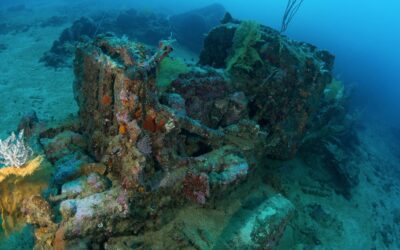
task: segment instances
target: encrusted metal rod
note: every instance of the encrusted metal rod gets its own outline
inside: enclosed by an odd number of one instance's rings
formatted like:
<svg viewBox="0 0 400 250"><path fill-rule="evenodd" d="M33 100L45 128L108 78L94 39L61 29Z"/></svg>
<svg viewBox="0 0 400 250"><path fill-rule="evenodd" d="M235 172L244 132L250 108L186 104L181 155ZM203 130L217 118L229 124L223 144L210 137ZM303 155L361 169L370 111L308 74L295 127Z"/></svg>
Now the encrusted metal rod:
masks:
<svg viewBox="0 0 400 250"><path fill-rule="evenodd" d="M223 131L212 129L210 128L201 124L200 122L185 115L180 114L176 112L172 109L164 105L159 104L159 108L160 106L160 111L173 120L178 124L184 129L192 133L200 136L207 140L208 144L214 144L224 138L225 135Z"/></svg>

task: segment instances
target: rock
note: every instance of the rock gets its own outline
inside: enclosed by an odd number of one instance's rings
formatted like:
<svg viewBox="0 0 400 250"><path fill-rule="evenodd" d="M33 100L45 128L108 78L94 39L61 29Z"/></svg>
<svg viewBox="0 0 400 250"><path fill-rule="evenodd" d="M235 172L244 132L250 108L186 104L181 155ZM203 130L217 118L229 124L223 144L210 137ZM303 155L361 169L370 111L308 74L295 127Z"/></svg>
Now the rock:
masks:
<svg viewBox="0 0 400 250"><path fill-rule="evenodd" d="M185 46L195 52L200 52L203 45L204 35L215 26L219 24L225 13L225 9L222 5L218 4L213 4L208 6L180 14L171 16L169 20L172 26L174 32L178 41Z"/></svg>
<svg viewBox="0 0 400 250"><path fill-rule="evenodd" d="M223 75L213 70L204 69L202 72L192 72L185 74L181 74L178 79L172 82L170 88L166 91L175 94L179 94L184 99L186 114L193 119L201 121L203 124L211 128L216 128L233 122L226 119L233 119L227 116L236 115L233 113L227 113L234 110L235 98L229 83L224 77ZM248 108L245 102L244 107L240 107L235 121L245 117L245 111L242 110ZM231 92L232 98L228 97ZM242 95L243 100L247 98Z"/></svg>
<svg viewBox="0 0 400 250"><path fill-rule="evenodd" d="M68 65L67 61L69 56L71 56L74 52L74 48L76 44L82 37L86 37L90 38L95 37L98 26L92 20L85 17L83 17L74 22L70 28L64 29L60 36L58 40L54 41L52 46L50 50L41 57L40 62L44 62L46 66L58 68L59 67L63 67Z"/></svg>
<svg viewBox="0 0 400 250"><path fill-rule="evenodd" d="M70 240L78 237L83 238L90 236L92 238L100 237L106 234L114 234L123 233L123 231L118 233L118 223L128 218L129 212L127 193L122 190L114 188L104 192L91 195L81 199L68 200L61 202L60 207L61 213L66 216L63 220L62 228L64 239Z"/></svg>
<svg viewBox="0 0 400 250"><path fill-rule="evenodd" d="M204 46L201 52L200 57L199 63L202 65L209 65L215 68L226 68L226 60L228 57L230 52L229 51L233 44L233 39L236 29L234 26L230 26L227 24L222 26L218 26L212 29L204 39Z"/></svg>
<svg viewBox="0 0 400 250"><path fill-rule="evenodd" d="M249 166L246 160L238 155L237 150L233 147L226 146L195 158L193 164L190 164L190 169L195 170L192 172L188 172L183 180L183 187L182 192L187 199L198 204L204 205L210 197L215 197L219 195L226 195L228 187L233 187L246 178L249 170Z"/></svg>
<svg viewBox="0 0 400 250"><path fill-rule="evenodd" d="M229 97L229 102L226 113L224 115L223 120L221 125L224 126L228 126L230 125L239 123L240 121L248 118L248 100L245 94L241 91L239 91L232 93Z"/></svg>
<svg viewBox="0 0 400 250"><path fill-rule="evenodd" d="M41 197L37 195L29 197L31 198L24 200L21 210L25 216L28 223L33 224L35 228L35 239L36 237L35 245L35 249L52 249L52 245L55 235L57 228L57 224L54 222L52 209L49 203Z"/></svg>
<svg viewBox="0 0 400 250"><path fill-rule="evenodd" d="M125 35L132 39L136 39L144 43L151 45L157 45L159 41L163 39L167 39L170 35L170 25L166 17L162 15L155 13L146 11L139 11L134 9L130 9L120 13L116 18L113 24L116 34Z"/></svg>
<svg viewBox="0 0 400 250"><path fill-rule="evenodd" d="M244 246L247 246L248 249L274 249L282 236L286 227L294 215L295 208L291 202L280 195L275 195L260 205L252 217L248 218L243 227L238 230L239 238Z"/></svg>
<svg viewBox="0 0 400 250"><path fill-rule="evenodd" d="M193 202L203 205L206 203L206 199L210 196L210 188L209 179L208 175L207 175L203 173L198 175L190 173L188 173L185 177L184 181L183 182L183 193L185 194L186 198L192 201Z"/></svg>
<svg viewBox="0 0 400 250"><path fill-rule="evenodd" d="M141 11L134 9L124 10L117 14L111 12L93 16L91 18L83 17L73 22L72 26L63 30L59 38L53 44L50 50L44 53L40 60L47 66L56 68L70 66L71 64L70 60L75 51L75 47L80 41L91 39L100 34L112 33L119 36L123 36L132 40L137 40L152 46L157 46L162 39L166 39L172 36L178 39L179 43L196 52L200 51L202 47L204 35L213 27L218 24L225 12L223 6L215 4L203 8L172 16L168 18L165 15L148 11ZM66 21L64 17L60 16L54 16L42 22L40 26L58 26ZM0 34L3 29L5 33L12 29L5 24L0 24Z"/></svg>
<svg viewBox="0 0 400 250"><path fill-rule="evenodd" d="M42 138L40 141L48 158L53 162L55 162L60 159L70 154L83 149L86 148L86 142L84 138L80 134L70 131L64 131L58 134L52 138Z"/></svg>
<svg viewBox="0 0 400 250"><path fill-rule="evenodd" d="M4 34L13 33L27 32L32 26L32 25L19 24L15 23L0 23L0 34Z"/></svg>
<svg viewBox="0 0 400 250"><path fill-rule="evenodd" d="M83 167L87 165L91 160L88 156L84 155L78 152L67 155L55 162L55 173L53 178L53 182L56 186L60 186L65 183L78 177L84 172Z"/></svg>
<svg viewBox="0 0 400 250"><path fill-rule="evenodd" d="M125 36L131 39L139 40L151 45L157 45L160 40L170 37L170 25L168 21L164 16L149 12L145 12L137 11L133 9L120 12L116 17L113 13L105 13L91 18L83 17L73 22L72 26L63 30L59 38L53 44L50 50L44 53L40 60L47 66L56 68L70 66L70 60L72 55L74 55L76 45L80 42L91 39L100 34L112 32L120 36ZM53 17L52 19L45 21L43 25L55 25L63 21L62 18Z"/></svg>
<svg viewBox="0 0 400 250"><path fill-rule="evenodd" d="M76 214L77 207L77 203L76 200L70 199L69 200L63 201L60 205L60 209L59 207L60 213L65 221L69 220L72 217Z"/></svg>
<svg viewBox="0 0 400 250"><path fill-rule="evenodd" d="M222 24L211 31L206 38L203 51L200 56L200 64L224 68L230 73L232 84L237 91L242 91L249 100L249 117L254 120L265 130L270 131L267 140L267 152L270 158L286 159L291 158L295 155L307 130L307 125L320 105L320 100L326 85L331 82L333 61L334 57L325 51L320 51L310 44L296 42L280 35L276 30L251 22L233 22Z"/></svg>
<svg viewBox="0 0 400 250"><path fill-rule="evenodd" d="M176 93L164 93L160 100L161 102L162 103L170 107L180 114L181 115L186 115L186 111L185 100L180 94Z"/></svg>
<svg viewBox="0 0 400 250"><path fill-rule="evenodd" d="M324 208L324 207L319 204L314 203L307 206L306 209L308 212L311 218L317 222L320 226L327 228L337 228L336 232L341 232L343 231L343 227L342 222L339 221L335 216L335 215L325 209Z"/></svg>
<svg viewBox="0 0 400 250"><path fill-rule="evenodd" d="M26 216L27 220L28 223L33 224L39 227L55 227L56 225L53 221L53 215L50 204L40 196L36 195L34 195L29 198L24 200L22 204L22 208L21 209L25 216Z"/></svg>
<svg viewBox="0 0 400 250"><path fill-rule="evenodd" d="M81 175L87 175L91 173L96 173L100 175L104 175L106 172L106 166L100 163L87 163L83 165L82 165L80 169L81 169Z"/></svg>
<svg viewBox="0 0 400 250"><path fill-rule="evenodd" d="M104 191L111 187L111 183L107 178L96 173L92 173L87 176L84 176L72 181L66 183L62 185L61 191L61 195L71 197L84 197L91 194L95 193L99 193Z"/></svg>
<svg viewBox="0 0 400 250"><path fill-rule="evenodd" d="M359 181L359 176L360 170L359 165L357 165L352 157L349 153L344 151L339 145L332 143L327 142L325 146L327 150L326 158L325 159L331 168L333 168L338 175L339 182L343 184L342 186L347 194L351 188L353 188L358 185Z"/></svg>

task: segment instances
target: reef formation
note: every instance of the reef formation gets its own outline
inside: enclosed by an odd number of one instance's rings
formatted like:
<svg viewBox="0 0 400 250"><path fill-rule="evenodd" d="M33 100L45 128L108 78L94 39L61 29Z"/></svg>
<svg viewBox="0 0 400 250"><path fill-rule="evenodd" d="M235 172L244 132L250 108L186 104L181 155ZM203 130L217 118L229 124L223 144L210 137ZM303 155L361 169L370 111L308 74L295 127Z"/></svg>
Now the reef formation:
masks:
<svg viewBox="0 0 400 250"><path fill-rule="evenodd" d="M92 40L80 43L75 52L74 69L75 73L74 92L79 108L78 115L56 125L44 125L37 122L26 122L29 126L30 136L51 166L53 174L46 192L24 199L21 213L35 228L35 249L272 249L277 245L287 226L295 215L295 208L292 202L274 190L256 190L257 171L267 167L264 159L290 159L305 145L321 143L328 149L334 150L333 143L321 142L324 136L313 136L325 126L336 124L331 118L346 111L326 112L337 107L342 100L337 92L332 93L332 72L334 56L307 43L293 41L270 28L252 22L235 20L228 13L220 25L211 30L205 40L198 66L185 65L185 70L168 84L158 85L163 63L173 50L173 40L163 40L154 48L109 34L98 35ZM241 204L233 202L234 198L241 200Z"/></svg>

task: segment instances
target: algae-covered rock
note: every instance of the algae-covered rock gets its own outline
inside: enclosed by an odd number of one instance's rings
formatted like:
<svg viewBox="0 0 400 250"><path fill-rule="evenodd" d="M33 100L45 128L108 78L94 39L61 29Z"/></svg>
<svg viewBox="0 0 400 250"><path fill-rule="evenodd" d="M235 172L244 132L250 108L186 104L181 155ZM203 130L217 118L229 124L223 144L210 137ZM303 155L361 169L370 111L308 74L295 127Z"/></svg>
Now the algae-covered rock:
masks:
<svg viewBox="0 0 400 250"><path fill-rule="evenodd" d="M229 72L234 68L248 72L254 71L257 63L263 64L263 62L258 51L256 47L258 43L263 43L261 30L259 24L255 22L249 21L243 21L239 26L235 32L233 39L232 51L229 56L226 60L226 68Z"/></svg>
<svg viewBox="0 0 400 250"><path fill-rule="evenodd" d="M266 142L267 146L266 151L269 156L273 158L287 159L292 157L296 154L313 116L320 106L325 87L332 81L333 56L326 51L319 50L313 45L297 42L283 36L278 32L268 27L251 22L239 22L229 18L227 21L212 30L206 38L204 48L200 56L200 64L225 68L230 74L230 78L235 89L243 92L249 100L248 106L250 118L254 120L265 130L269 132Z"/></svg>

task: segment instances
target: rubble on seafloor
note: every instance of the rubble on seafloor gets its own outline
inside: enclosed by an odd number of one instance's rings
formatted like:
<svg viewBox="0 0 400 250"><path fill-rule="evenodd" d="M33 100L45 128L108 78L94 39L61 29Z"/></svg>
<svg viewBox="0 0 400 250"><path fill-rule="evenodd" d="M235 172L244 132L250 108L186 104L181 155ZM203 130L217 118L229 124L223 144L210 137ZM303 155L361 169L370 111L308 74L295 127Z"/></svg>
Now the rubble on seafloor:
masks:
<svg viewBox="0 0 400 250"><path fill-rule="evenodd" d="M173 50L170 39L162 41L157 49L111 35L101 35L77 46L74 64L75 75L74 92L79 108L78 116L55 126L48 126L29 120L22 123L30 128L30 135L51 166L53 172L48 189L25 200L22 211L28 222L35 226L35 249L272 249L277 245L287 226L295 215L295 205L281 194L259 187L256 181L258 170L265 168L267 158L288 159L294 156L309 134L313 132L311 123L322 104L325 89L332 80L333 56L311 45L294 41L267 27L250 22L233 20L228 14L223 22L209 33L206 39L199 66L191 66L167 86L157 87L157 75L161 63ZM233 197L241 200L239 205Z"/></svg>

